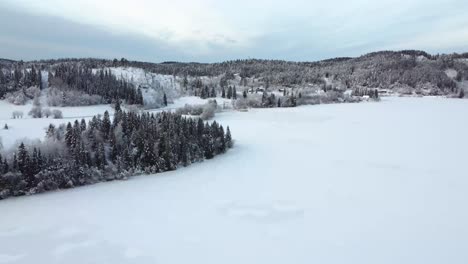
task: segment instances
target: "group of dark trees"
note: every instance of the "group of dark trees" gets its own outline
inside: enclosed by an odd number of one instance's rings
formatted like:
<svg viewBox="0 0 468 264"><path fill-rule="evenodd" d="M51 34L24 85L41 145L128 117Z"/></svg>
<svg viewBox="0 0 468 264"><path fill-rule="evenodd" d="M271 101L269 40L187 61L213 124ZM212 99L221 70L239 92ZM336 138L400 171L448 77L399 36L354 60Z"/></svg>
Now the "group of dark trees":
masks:
<svg viewBox="0 0 468 264"><path fill-rule="evenodd" d="M0 65L0 98L2 98L8 93L23 93L25 97L32 99L33 95L28 94L26 91L29 87L37 87L42 90L44 86L42 75L46 70L48 73L48 82L54 89L58 89L71 95L70 91L77 91L87 95L95 96L99 96L100 100L93 100L93 103L109 103L118 100L123 100L128 104L136 104L143 105L143 97L141 89L137 88L131 83L123 79L120 80L108 70L101 69L93 71L93 69L82 64L64 63L48 66L43 64L25 63L20 62L16 63L12 62L7 66ZM38 69L44 67L44 71ZM64 98L63 102L68 102Z"/></svg>
<svg viewBox="0 0 468 264"><path fill-rule="evenodd" d="M229 127L225 130L218 122L206 123L199 119L185 118L178 114L164 112L155 114L151 113L138 114L129 112L123 112L117 103L115 116L111 117L107 112L102 116L95 116L88 123L84 120L78 121L57 127L50 125L46 133L46 140L44 144L27 146L21 142L16 152L0 157L0 198L29 194L90 184L98 182L125 178L129 176L141 173L156 173L174 170L181 166L186 166L192 163L212 158L216 155L226 152L233 144Z"/></svg>
<svg viewBox="0 0 468 264"><path fill-rule="evenodd" d="M236 86L228 86L227 91L227 93L225 88L224 86L220 89L222 89L222 92L221 97L223 98L232 99L236 100L237 98L237 93Z"/></svg>
<svg viewBox="0 0 468 264"><path fill-rule="evenodd" d="M208 86L204 86L204 88L201 88L199 94L200 98L204 99L209 98L215 98L217 95L216 91L214 87L211 87L211 90Z"/></svg>
<svg viewBox="0 0 468 264"><path fill-rule="evenodd" d="M143 105L143 98L141 89L136 89L134 85L123 79L120 80L108 70L101 69L95 73L93 73L93 69L91 68L66 64L60 64L55 70L55 74L53 77L61 80L67 87L81 91L82 91L90 95L98 95L105 99L107 103L119 100L124 100L128 104L138 104Z"/></svg>
<svg viewBox="0 0 468 264"><path fill-rule="evenodd" d="M41 70L36 68L33 64L30 70L25 70L18 66L15 67L11 70L5 70L0 66L0 98L3 98L7 92L19 91L27 88L32 86L36 86L41 89L43 88L42 75Z"/></svg>

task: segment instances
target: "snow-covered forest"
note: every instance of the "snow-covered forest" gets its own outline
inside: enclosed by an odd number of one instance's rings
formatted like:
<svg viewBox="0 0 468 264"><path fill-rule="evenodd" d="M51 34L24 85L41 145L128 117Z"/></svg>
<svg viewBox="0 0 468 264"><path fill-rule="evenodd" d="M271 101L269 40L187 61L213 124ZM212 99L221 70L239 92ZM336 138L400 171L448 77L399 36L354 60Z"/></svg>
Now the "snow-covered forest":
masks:
<svg viewBox="0 0 468 264"><path fill-rule="evenodd" d="M152 114L139 114L123 112L117 103L112 121L107 111L102 116L95 116L87 123L84 119L56 127L51 124L47 129L45 141L39 144L26 146L22 142L14 153L6 153L4 158L0 155L0 171L2 175L0 179L0 199L12 196L16 196L72 187L117 179L124 179L130 176L144 173L148 174L174 170L181 166L187 166L192 163L212 158L216 155L224 153L233 143L229 126L226 130L215 121L210 124L199 119L185 118L180 115L167 112Z"/></svg>
<svg viewBox="0 0 468 264"><path fill-rule="evenodd" d="M346 91L360 95L374 95L376 90L382 95L394 94L403 95L442 95L463 98L468 77L468 54L453 54L431 55L425 52L408 50L396 52L388 51L371 53L355 58L338 58L315 62L295 62L271 60L240 60L209 64L168 62L160 63L148 63L125 60L71 59L34 61L29 62L0 60L0 96L20 105L37 95L37 88L41 90L46 89L49 103L56 106L90 105L113 102L118 99L128 104L145 105L147 109L161 107L184 95L192 95L204 98L222 96L229 99L240 99L239 106L246 105L253 107L289 106L334 102L347 102L359 100L348 97ZM277 96L266 102L263 98Z"/></svg>

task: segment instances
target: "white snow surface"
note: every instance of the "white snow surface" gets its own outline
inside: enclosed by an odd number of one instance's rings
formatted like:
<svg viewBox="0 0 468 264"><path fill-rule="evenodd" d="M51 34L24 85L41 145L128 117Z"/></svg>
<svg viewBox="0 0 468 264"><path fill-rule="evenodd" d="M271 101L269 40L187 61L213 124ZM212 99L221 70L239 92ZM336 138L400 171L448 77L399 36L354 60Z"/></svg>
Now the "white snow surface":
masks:
<svg viewBox="0 0 468 264"><path fill-rule="evenodd" d="M454 69L448 69L446 70L445 71L446 75L450 78L455 78L457 75L458 74L456 70Z"/></svg>
<svg viewBox="0 0 468 264"><path fill-rule="evenodd" d="M467 161L468 101L438 98L385 98L379 103L324 105L276 109L260 109L247 112L225 112L215 118L224 125L229 125L236 141L235 149L214 159L172 172L134 178L130 180L105 183L80 188L0 201L0 262L5 263L295 263L409 263L465 263L468 259L468 192Z"/></svg>

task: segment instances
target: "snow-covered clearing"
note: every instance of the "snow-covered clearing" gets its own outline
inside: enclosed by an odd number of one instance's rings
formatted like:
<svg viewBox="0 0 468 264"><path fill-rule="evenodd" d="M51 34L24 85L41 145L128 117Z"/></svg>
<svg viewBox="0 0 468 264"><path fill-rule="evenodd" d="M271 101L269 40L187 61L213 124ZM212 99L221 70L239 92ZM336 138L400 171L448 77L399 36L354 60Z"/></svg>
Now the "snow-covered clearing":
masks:
<svg viewBox="0 0 468 264"><path fill-rule="evenodd" d="M33 106L31 102L25 105L16 105L0 100L0 137L2 138L4 147L7 148L14 146L17 142L26 138L31 140L44 139L46 130L49 124L59 125L79 119L83 118L87 120L98 114L103 114L106 110L113 115L114 109L109 105L84 106L78 107L52 107L49 109L56 109L62 111L63 115L63 119L43 118L33 118L27 114ZM24 113L23 118L16 119L12 119L12 111L20 111ZM3 129L6 123L10 129L7 130Z"/></svg>
<svg viewBox="0 0 468 264"><path fill-rule="evenodd" d="M211 160L169 173L134 178L125 182L111 182L75 189L26 197L14 198L0 202L0 262L9 263L266 263L452 263L465 263L468 259L468 212L465 208L468 201L467 155L468 101L437 98L384 98L381 103L322 105L284 109L262 109L245 112L225 112L215 118L224 125L230 125L237 145L226 154Z"/></svg>

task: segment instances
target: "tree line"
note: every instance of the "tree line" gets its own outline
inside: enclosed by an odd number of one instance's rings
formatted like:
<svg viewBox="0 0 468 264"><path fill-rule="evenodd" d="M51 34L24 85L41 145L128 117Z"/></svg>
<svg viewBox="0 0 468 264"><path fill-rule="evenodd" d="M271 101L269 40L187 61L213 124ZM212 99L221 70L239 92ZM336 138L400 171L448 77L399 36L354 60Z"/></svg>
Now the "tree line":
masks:
<svg viewBox="0 0 468 264"><path fill-rule="evenodd" d="M123 79L120 80L108 70L101 69L94 73L92 68L85 67L66 64L60 64L55 70L54 78L57 78L69 87L86 93L90 95L98 95L105 99L107 103L119 100L123 100L128 104L136 104L143 105L143 96L140 88L137 89L133 84Z"/></svg>
<svg viewBox="0 0 468 264"><path fill-rule="evenodd" d="M224 127L216 122L206 123L200 119L185 118L178 114L166 112L158 113L146 113L140 114L122 111L118 103L113 118L106 111L103 116L95 116L88 122L82 119L57 127L50 125L46 133L46 139L44 143L33 145L20 144L16 151L0 155L0 198L30 194L91 184L98 182L120 179L143 173L156 173L174 170L181 166L185 166L208 159L225 152L233 145L230 129Z"/></svg>

